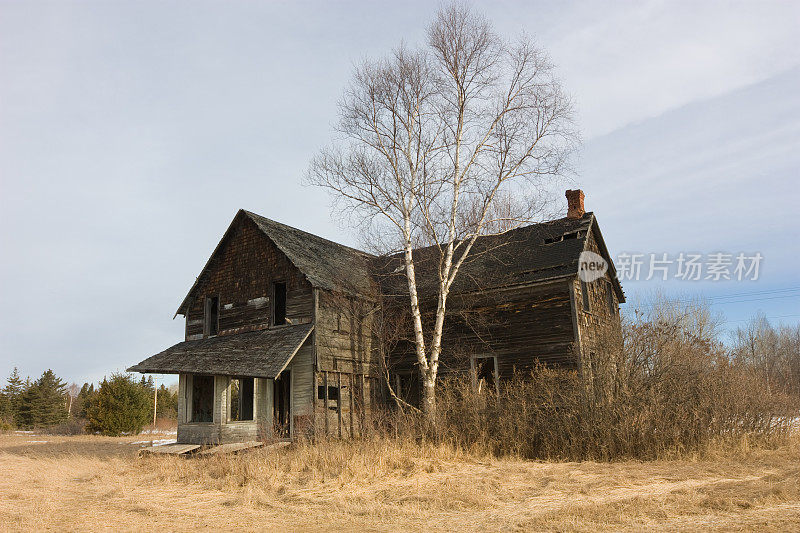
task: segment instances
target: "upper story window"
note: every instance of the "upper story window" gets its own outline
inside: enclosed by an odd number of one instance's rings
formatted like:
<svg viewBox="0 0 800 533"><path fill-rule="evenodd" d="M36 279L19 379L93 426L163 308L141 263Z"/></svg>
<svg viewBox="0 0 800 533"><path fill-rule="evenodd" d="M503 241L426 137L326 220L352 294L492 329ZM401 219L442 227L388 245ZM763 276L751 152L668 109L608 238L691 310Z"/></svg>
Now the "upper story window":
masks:
<svg viewBox="0 0 800 533"><path fill-rule="evenodd" d="M587 282L581 281L582 306L584 312L590 312L590 299L588 286Z"/></svg>
<svg viewBox="0 0 800 533"><path fill-rule="evenodd" d="M273 326L286 325L286 311L287 291L286 282L274 282L272 285L272 322Z"/></svg>
<svg viewBox="0 0 800 533"><path fill-rule="evenodd" d="M218 334L219 330L219 297L215 296L211 297L206 297L205 303L204 324L204 336L214 336Z"/></svg>

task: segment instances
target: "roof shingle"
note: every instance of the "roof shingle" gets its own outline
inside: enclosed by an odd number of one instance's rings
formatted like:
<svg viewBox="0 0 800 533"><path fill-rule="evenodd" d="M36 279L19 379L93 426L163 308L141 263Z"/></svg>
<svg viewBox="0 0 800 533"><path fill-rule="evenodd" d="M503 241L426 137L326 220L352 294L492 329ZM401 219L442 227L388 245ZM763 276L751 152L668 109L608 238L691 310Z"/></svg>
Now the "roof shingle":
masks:
<svg viewBox="0 0 800 533"><path fill-rule="evenodd" d="M127 369L130 372L153 373L198 373L233 376L237 375L266 378L275 378L286 366L308 337L313 329L313 324L297 325L181 342Z"/></svg>
<svg viewBox="0 0 800 533"><path fill-rule="evenodd" d="M375 257L362 251L342 245L307 232L280 223L248 211L243 211L258 227L288 258L307 278L313 286L331 290L342 290L345 284L350 292L369 296L374 290L369 270L371 259Z"/></svg>

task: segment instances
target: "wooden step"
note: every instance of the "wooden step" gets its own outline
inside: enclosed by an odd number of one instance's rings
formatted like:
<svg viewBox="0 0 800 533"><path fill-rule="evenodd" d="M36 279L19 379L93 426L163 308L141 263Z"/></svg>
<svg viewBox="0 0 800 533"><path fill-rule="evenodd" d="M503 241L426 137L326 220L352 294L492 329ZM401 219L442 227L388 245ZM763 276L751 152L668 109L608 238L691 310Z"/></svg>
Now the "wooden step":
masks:
<svg viewBox="0 0 800 533"><path fill-rule="evenodd" d="M178 455L189 453L200 448L200 445L192 444L167 444L165 445L152 446L144 448L139 451L140 454L155 454Z"/></svg>
<svg viewBox="0 0 800 533"><path fill-rule="evenodd" d="M243 450L255 448L264 446L264 443L260 441L249 441L247 442L239 442L222 444L206 448L198 452L197 455L211 455L233 453Z"/></svg>
<svg viewBox="0 0 800 533"><path fill-rule="evenodd" d="M267 445L260 441L249 441L245 442L229 443L206 448L196 453L196 455L205 456L210 455L234 453L245 450L263 447L267 449L277 449L287 446L291 443L283 441Z"/></svg>

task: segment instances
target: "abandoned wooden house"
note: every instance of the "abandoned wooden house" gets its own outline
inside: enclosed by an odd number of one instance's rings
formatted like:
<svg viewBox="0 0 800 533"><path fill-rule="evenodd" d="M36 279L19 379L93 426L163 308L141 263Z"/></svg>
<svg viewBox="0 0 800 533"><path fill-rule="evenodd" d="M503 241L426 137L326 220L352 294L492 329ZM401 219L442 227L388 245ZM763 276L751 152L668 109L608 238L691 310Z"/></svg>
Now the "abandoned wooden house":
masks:
<svg viewBox="0 0 800 533"><path fill-rule="evenodd" d="M419 387L408 341L396 338L386 355L375 324L385 303L408 294L398 256L377 257L240 209L177 310L185 319L185 340L127 369L144 373L179 374L178 443L208 444L255 440L266 436L292 438L306 433L347 437L361 434L373 413L385 406L387 385L409 402L418 402ZM497 386L499 381L540 362L585 370L603 335L620 331L618 304L625 299L594 214L584 212L582 191L567 191L568 216L479 239L453 287L441 362L441 373L470 371L483 384ZM435 304L434 250L424 248L414 251L423 309ZM608 270L597 281L580 281L579 260L583 251L592 251L607 260Z"/></svg>

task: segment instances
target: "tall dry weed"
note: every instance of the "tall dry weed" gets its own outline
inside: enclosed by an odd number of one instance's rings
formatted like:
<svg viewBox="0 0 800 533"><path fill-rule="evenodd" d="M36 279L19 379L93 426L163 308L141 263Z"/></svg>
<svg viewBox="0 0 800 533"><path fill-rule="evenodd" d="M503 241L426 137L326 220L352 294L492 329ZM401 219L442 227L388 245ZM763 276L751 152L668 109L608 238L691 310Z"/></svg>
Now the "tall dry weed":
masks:
<svg viewBox="0 0 800 533"><path fill-rule="evenodd" d="M585 460L652 459L699 453L716 447L774 446L785 442L800 419L800 398L781 389L767 386L761 368L733 357L719 340L716 320L704 304L693 302L686 304L659 299L627 319L623 329L624 343L612 337L600 339L599 347L580 371L540 366L531 371L500 382L498 393L490 387L476 389L473 378L464 374L442 379L439 388L436 426L430 429L414 414L398 414L388 425L394 435L414 436L472 452L497 455L513 455L533 459Z"/></svg>

